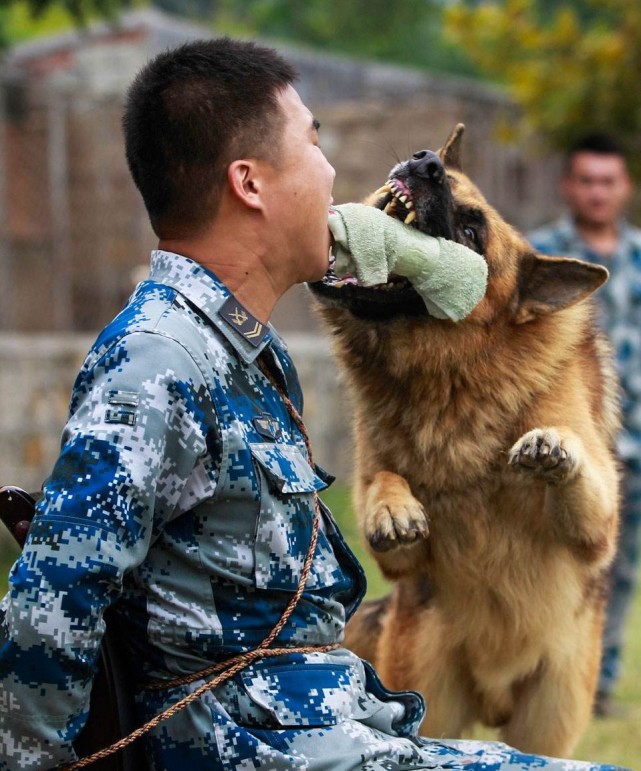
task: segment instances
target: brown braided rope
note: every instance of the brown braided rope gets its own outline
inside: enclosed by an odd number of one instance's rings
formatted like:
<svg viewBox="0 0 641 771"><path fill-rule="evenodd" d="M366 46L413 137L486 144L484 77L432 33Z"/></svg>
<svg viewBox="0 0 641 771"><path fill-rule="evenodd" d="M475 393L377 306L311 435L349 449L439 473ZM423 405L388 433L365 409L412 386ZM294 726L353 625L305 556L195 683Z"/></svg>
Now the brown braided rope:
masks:
<svg viewBox="0 0 641 771"><path fill-rule="evenodd" d="M288 603L276 625L257 647L232 658L191 674L145 686L145 690L159 690L170 689L215 675L214 679L206 682L165 710L126 736L105 748L62 767L66 771L73 771L84 768L108 757L123 749L201 697L204 693L217 687L231 678L250 664L262 658L294 653L324 652L338 648L338 643L321 646L306 646L270 648L271 644L280 633L302 597L310 572L316 548L320 523L320 506L317 492L314 490L314 516L310 541L297 589ZM314 466L310 440L302 417L289 398L261 354L257 361L261 370L278 392L284 403L290 416L300 431L306 447L310 464Z"/></svg>

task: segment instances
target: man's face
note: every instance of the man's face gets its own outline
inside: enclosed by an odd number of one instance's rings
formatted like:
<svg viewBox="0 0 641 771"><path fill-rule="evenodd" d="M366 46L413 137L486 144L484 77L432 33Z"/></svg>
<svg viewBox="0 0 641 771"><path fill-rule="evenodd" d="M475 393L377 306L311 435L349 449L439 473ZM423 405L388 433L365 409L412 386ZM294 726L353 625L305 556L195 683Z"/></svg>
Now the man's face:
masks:
<svg viewBox="0 0 641 771"><path fill-rule="evenodd" d="M615 225L622 215L632 193L632 187L624 159L617 155L610 155L587 152L579 152L574 154L570 161L570 165L561 183L561 192L572 213L578 222L593 226L602 226Z"/></svg>
<svg viewBox="0 0 641 771"><path fill-rule="evenodd" d="M320 149L318 134L318 124L303 103L295 90L290 86L280 93L278 100L284 119L283 129L280 135L280 146L276 148L272 171L268 176L268 189L266 197L267 212L278 225L282 242L282 253L276 259L288 261L292 280L296 282L320 280L327 270L330 241L327 223L329 207L332 201L332 190L335 172Z"/></svg>

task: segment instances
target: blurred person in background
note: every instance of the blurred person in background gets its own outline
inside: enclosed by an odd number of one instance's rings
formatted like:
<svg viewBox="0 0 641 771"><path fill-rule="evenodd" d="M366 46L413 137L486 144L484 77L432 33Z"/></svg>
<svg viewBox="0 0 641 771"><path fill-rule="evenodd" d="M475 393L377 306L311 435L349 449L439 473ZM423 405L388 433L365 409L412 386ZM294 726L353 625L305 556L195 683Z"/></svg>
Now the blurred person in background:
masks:
<svg viewBox="0 0 641 771"><path fill-rule="evenodd" d="M614 138L604 134L591 134L576 143L568 153L559 189L569 211L559 219L526 235L533 246L544 254L575 257L606 266L610 272L609 281L598 291L601 323L614 348L622 389L624 423L618 446L623 468L621 523L617 553L610 574L610 592L603 638L603 650L595 713L598 717L610 717L622 712L622 708L613 701L613 692L620 672L625 622L633 600L639 554L641 523L641 230L629 224L624 215L634 190L623 148Z"/></svg>

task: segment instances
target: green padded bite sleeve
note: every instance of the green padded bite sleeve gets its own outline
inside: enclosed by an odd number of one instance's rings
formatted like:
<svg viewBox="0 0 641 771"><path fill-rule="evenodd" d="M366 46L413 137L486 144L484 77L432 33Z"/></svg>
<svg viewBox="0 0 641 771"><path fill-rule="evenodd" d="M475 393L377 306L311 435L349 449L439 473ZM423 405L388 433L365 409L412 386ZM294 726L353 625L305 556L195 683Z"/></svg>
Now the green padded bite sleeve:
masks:
<svg viewBox="0 0 641 771"><path fill-rule="evenodd" d="M361 204L341 204L330 209L328 224L334 241L332 250L336 260L333 272L340 276L350 273L365 287L386 283L391 273L407 277L422 298L430 314L438 318L458 321L468 315L485 295L487 283L487 263L482 256L458 243L428 236L375 208Z"/></svg>

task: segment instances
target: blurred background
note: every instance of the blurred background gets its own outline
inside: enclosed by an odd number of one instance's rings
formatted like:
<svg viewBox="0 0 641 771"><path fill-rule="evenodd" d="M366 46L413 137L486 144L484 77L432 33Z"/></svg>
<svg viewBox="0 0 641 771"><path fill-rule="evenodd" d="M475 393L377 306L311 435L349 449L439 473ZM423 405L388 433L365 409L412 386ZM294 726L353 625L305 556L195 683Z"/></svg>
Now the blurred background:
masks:
<svg viewBox="0 0 641 771"><path fill-rule="evenodd" d="M0 5L0 442L0 481L38 490L56 456L73 378L96 333L115 315L143 274L155 241L125 164L120 128L123 95L134 74L151 55L190 39L223 34L260 39L279 49L300 71L299 93L321 122L321 147L337 171L335 202L358 200L382 184L391 166L420 148L438 149L457 122L465 122L464 167L503 216L523 231L556 217L562 208L556 189L563 149L592 129L614 133L629 149L633 175L641 174L641 4L627 0L502 0L495 2L434 0L202 0L4 0ZM306 399L306 417L320 463L340 478L331 500L355 544L358 539L349 515L350 449L349 405L334 367L329 346L303 287L288 292L273 318L299 368ZM581 748L581 756L641 768L641 710L627 720L600 722ZM641 611L636 607L623 694L631 703L641 704ZM0 533L0 563L12 560L12 548ZM372 594L385 590L370 562ZM0 570L0 591L7 571Z"/></svg>

